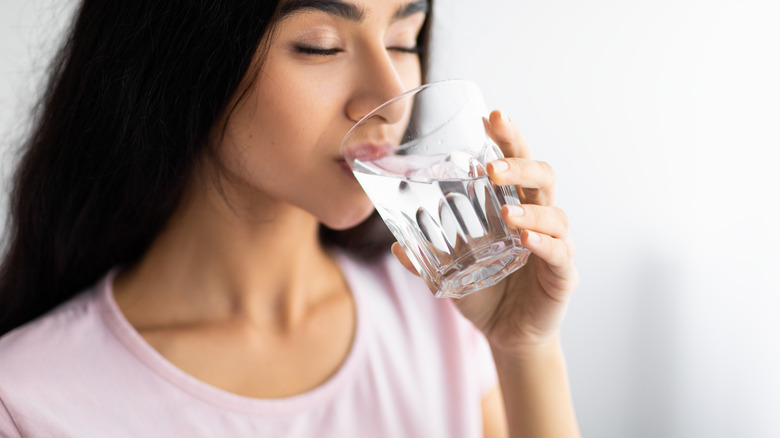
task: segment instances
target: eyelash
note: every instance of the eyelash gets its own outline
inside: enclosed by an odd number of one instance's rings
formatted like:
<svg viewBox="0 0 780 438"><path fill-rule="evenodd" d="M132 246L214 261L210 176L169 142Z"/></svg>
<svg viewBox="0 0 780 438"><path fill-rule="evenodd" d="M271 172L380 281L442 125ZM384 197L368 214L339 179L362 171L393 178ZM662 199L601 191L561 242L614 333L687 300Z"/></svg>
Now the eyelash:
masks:
<svg viewBox="0 0 780 438"><path fill-rule="evenodd" d="M298 53L316 56L331 56L343 52L343 50L338 48L322 48L300 45L296 45L295 48ZM418 47L413 47L409 48L405 47L389 47L388 50L396 51L402 53L415 54L419 54L423 51Z"/></svg>
<svg viewBox="0 0 780 438"><path fill-rule="evenodd" d="M329 48L327 49L315 47L299 45L295 45L296 52L307 55L328 56L334 55L338 53L342 52L342 50L337 48Z"/></svg>
<svg viewBox="0 0 780 438"><path fill-rule="evenodd" d="M387 49L397 51L403 53L416 54L418 54L422 53L422 48L421 48L417 46L411 48L405 47L391 47Z"/></svg>

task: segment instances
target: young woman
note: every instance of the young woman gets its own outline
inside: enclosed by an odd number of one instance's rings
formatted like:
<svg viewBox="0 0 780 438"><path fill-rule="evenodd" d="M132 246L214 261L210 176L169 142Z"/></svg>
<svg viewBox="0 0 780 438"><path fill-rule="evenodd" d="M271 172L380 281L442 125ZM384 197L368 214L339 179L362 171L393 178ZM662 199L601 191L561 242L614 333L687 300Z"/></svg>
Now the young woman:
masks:
<svg viewBox="0 0 780 438"><path fill-rule="evenodd" d="M37 121L15 176L9 228L0 282L0 436L366 436L411 437L504 436L563 437L578 436L558 334L565 307L577 282L566 215L554 205L554 175L548 165L533 160L516 127L495 110L490 117L490 131L508 158L487 165L496 184L517 186L525 205L502 209L507 224L523 230L522 241L534 253L528 264L499 285L458 300L434 299L420 280L402 268L410 263L396 245L388 258L391 240L355 179L343 171L339 156L340 141L354 123L380 103L421 83L428 5L424 0L356 0L218 1L184 5L169 1L108 2L85 0L55 64Z"/></svg>

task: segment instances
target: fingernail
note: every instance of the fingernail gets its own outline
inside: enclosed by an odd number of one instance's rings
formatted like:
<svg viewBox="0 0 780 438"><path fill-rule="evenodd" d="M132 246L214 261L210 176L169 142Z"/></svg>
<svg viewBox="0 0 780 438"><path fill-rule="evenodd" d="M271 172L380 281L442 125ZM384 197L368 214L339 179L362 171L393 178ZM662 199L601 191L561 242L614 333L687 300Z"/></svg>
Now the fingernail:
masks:
<svg viewBox="0 0 780 438"><path fill-rule="evenodd" d="M524 209L521 207L517 205L507 205L507 209L508 215L518 217L524 215Z"/></svg>
<svg viewBox="0 0 780 438"><path fill-rule="evenodd" d="M505 122L511 122L511 118L502 112L501 113L501 119Z"/></svg>
<svg viewBox="0 0 780 438"><path fill-rule="evenodd" d="M508 163L506 161L502 160L498 160L491 162L492 168L495 173L500 173L506 171L509 167Z"/></svg>
<svg viewBox="0 0 780 438"><path fill-rule="evenodd" d="M541 241L541 236L536 233L529 231L528 232L528 240L532 242L537 243Z"/></svg>

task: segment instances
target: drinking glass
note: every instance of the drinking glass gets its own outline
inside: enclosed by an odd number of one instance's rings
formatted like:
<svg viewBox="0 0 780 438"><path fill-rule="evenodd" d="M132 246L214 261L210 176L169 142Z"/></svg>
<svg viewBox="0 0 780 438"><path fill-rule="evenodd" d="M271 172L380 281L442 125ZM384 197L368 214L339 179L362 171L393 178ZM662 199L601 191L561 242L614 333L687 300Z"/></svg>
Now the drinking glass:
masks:
<svg viewBox="0 0 780 438"><path fill-rule="evenodd" d="M499 214L503 204L521 204L513 186L496 186L488 179L485 164L504 156L487 133L489 114L479 89L474 83L463 80L448 80L426 84L404 93L379 106L364 117L349 131L343 141L341 150L343 158L422 278L437 297L461 297L495 284L525 264L531 252L521 245L520 231L508 228Z"/></svg>

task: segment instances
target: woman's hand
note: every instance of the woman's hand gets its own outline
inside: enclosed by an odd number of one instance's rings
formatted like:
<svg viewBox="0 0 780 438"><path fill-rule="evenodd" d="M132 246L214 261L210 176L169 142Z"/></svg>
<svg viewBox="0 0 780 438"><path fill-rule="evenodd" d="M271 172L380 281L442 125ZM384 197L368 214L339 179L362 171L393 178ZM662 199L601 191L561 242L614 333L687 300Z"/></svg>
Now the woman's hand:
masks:
<svg viewBox="0 0 780 438"><path fill-rule="evenodd" d="M503 151L505 158L488 164L487 169L491 180L498 185L515 185L523 205L518 207L502 206L502 217L509 227L522 230L521 236L522 244L532 252L527 264L496 285L453 301L459 310L484 333L491 347L499 379L505 416L510 436L557 437L580 437L569 389L558 335L569 299L578 282L578 274L574 264L573 249L567 217L562 210L554 206L555 190L555 175L548 164L530 159L530 149L515 126L495 111L490 114L487 128L490 135ZM399 244L394 244L393 251L408 270L415 271Z"/></svg>
<svg viewBox="0 0 780 438"><path fill-rule="evenodd" d="M530 149L515 126L497 111L490 113L488 130L490 135L502 150L505 158L488 164L488 174L496 185L515 185L523 206L502 206L502 217L509 227L523 230L521 236L523 245L532 252L526 265L512 274L499 284L454 301L459 310L482 331L494 349L513 356L557 342L558 334L569 299L578 282L578 275L573 258L574 251L566 213L554 206L555 192L555 174L547 163L530 160ZM414 273L414 269L399 244L394 244L393 251L402 263Z"/></svg>

